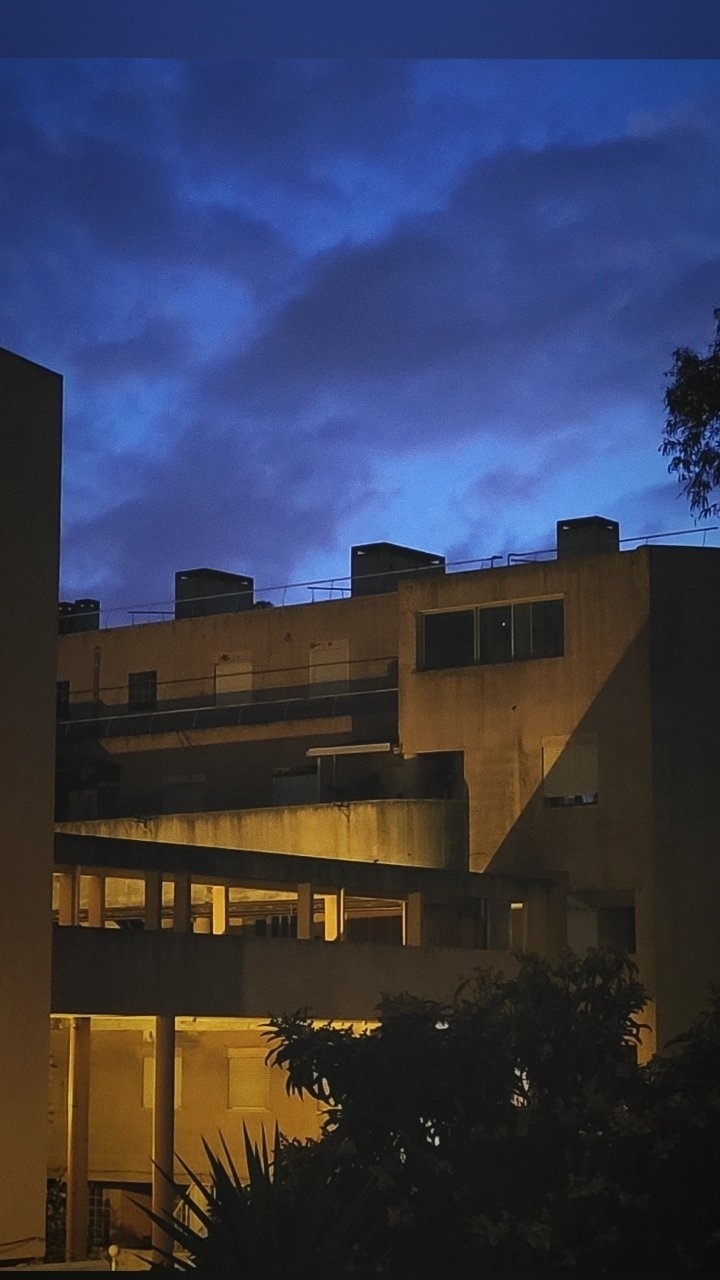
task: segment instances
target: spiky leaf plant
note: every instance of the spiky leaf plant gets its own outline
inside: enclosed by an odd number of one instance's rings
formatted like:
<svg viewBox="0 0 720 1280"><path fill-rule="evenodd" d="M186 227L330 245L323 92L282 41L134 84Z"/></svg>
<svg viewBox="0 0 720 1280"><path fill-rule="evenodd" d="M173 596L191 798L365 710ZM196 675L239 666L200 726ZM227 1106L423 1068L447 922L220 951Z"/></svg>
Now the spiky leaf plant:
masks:
<svg viewBox="0 0 720 1280"><path fill-rule="evenodd" d="M168 1233L179 1253L166 1254L156 1268L278 1273L300 1270L331 1274L340 1271L374 1270L380 1257L383 1216L372 1176L360 1176L341 1161L330 1160L324 1144L285 1145L276 1126L271 1154L263 1131L260 1144L253 1144L244 1125L243 1136L248 1175L242 1178L222 1134L220 1154L202 1140L212 1180L209 1189L183 1160L179 1161L190 1182L180 1199L187 1211L185 1221L145 1212Z"/></svg>

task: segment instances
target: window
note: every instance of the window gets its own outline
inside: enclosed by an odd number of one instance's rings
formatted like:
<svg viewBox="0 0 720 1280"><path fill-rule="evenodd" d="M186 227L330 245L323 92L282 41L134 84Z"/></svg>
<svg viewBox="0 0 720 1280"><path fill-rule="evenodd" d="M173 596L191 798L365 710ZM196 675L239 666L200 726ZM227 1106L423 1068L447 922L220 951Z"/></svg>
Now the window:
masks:
<svg viewBox="0 0 720 1280"><path fill-rule="evenodd" d="M269 1110L269 1068L265 1063L266 1050L262 1048L229 1048L228 1053L228 1108L242 1110Z"/></svg>
<svg viewBox="0 0 720 1280"><path fill-rule="evenodd" d="M58 719L66 719L69 717L70 703L70 680L59 680L56 685L56 714Z"/></svg>
<svg viewBox="0 0 720 1280"><path fill-rule="evenodd" d="M598 804L599 795L598 743L596 734L576 734L572 738L557 736L542 738L543 795L545 805L549 807L572 807Z"/></svg>
<svg viewBox="0 0 720 1280"><path fill-rule="evenodd" d="M152 1109L154 1097L155 1061L154 1056L147 1056L142 1059L143 1070L142 1079L142 1105L144 1109ZM179 1110L182 1105L182 1053L175 1053L174 1087L174 1109Z"/></svg>
<svg viewBox="0 0 720 1280"><path fill-rule="evenodd" d="M250 701L252 696L252 657L250 653L237 653L233 654L224 654L216 661L214 669L215 677L215 705L244 703Z"/></svg>
<svg viewBox="0 0 720 1280"><path fill-rule="evenodd" d="M153 710L157 704L157 670L149 671L131 672L128 676L128 711L136 711Z"/></svg>
<svg viewBox="0 0 720 1280"><path fill-rule="evenodd" d="M349 643L347 639L342 639L311 644L309 654L309 682L311 695L347 692L349 673Z"/></svg>
<svg viewBox="0 0 720 1280"><path fill-rule="evenodd" d="M476 665L491 665L535 658L560 657L564 651L564 615L562 599L553 599L426 614L421 616L419 643L419 666L423 669L438 669Z"/></svg>

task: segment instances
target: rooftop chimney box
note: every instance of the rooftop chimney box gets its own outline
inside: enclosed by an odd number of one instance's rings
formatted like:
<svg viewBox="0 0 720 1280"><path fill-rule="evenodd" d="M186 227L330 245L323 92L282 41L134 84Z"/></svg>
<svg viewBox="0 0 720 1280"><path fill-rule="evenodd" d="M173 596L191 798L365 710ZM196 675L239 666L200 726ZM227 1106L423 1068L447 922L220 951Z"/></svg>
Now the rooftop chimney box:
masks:
<svg viewBox="0 0 720 1280"><path fill-rule="evenodd" d="M254 578L210 568L196 568L175 573L175 619L182 619L240 612L252 609L254 600Z"/></svg>
<svg viewBox="0 0 720 1280"><path fill-rule="evenodd" d="M556 537L557 559L570 557L619 552L619 526L618 522L599 516L590 516L556 522Z"/></svg>
<svg viewBox="0 0 720 1280"><path fill-rule="evenodd" d="M66 634L98 630L100 618L100 603L97 599L81 598L74 601L60 601L58 605L58 630L60 634Z"/></svg>
<svg viewBox="0 0 720 1280"><path fill-rule="evenodd" d="M406 579L432 572L445 573L445 557L385 542L353 546L351 550L351 596L356 596L386 593L395 591L400 583Z"/></svg>

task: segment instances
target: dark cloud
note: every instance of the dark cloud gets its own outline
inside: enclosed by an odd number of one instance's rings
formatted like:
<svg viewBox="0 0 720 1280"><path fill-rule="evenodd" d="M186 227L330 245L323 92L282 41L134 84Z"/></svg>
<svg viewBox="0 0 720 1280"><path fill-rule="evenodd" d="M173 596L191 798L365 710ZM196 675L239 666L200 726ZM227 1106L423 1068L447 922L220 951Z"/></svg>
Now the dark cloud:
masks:
<svg viewBox="0 0 720 1280"><path fill-rule="evenodd" d="M172 317L153 316L144 320L139 331L120 340L93 343L76 348L71 358L77 372L90 381L112 383L130 378L159 378L185 370L189 361L194 355L194 343L189 323Z"/></svg>
<svg viewBox="0 0 720 1280"><path fill-rule="evenodd" d="M276 452L268 452L262 437L214 429L211 422L194 422L173 450L160 461L137 455L135 463L139 495L91 518L68 521L64 538L64 577L66 593L95 594L110 608L150 601L167 602L172 596L175 570L203 565L250 574L260 588L289 582L306 553L332 549L338 523L367 501L373 492L370 460L349 452L342 431L335 432L329 423L322 451L317 450L314 439L294 430ZM121 493L133 489L127 474L127 459L117 463ZM112 494L114 463L106 470L105 482Z"/></svg>
<svg viewBox="0 0 720 1280"><path fill-rule="evenodd" d="M185 140L215 169L219 150L225 165L252 170L283 185L291 183L306 187L332 182L330 166L342 154L385 155L400 131L409 126L412 118L412 64L398 61L249 61L192 61L187 66L181 123Z"/></svg>
<svg viewBox="0 0 720 1280"><path fill-rule="evenodd" d="M655 396L675 319L668 304L684 290L688 312L707 298L718 270L698 269L710 243L719 243L720 191L707 178L718 164L717 146L698 130L671 130L667 134L594 146L518 150L476 165L440 213L409 221L376 244L338 248L319 260L305 290L282 307L249 351L221 363L211 377L215 394L266 417L294 409L307 413L330 392L390 424L381 442L405 448L412 439L441 436L450 420L457 436L501 428L522 436L588 423L604 395L606 408L628 396Z"/></svg>
<svg viewBox="0 0 720 1280"><path fill-rule="evenodd" d="M675 346L709 341L713 307L720 303L720 190L717 186L719 119L711 103L676 112L681 84L674 72L673 120L662 117L662 68L657 68L647 116L641 94L627 109L632 81L595 67L593 102L612 101L612 129L604 135L582 100L582 67L549 94L549 69L445 63L438 71L404 62L68 62L0 63L0 342L67 374L64 574L71 591L119 601L169 597L174 570L206 562L275 582L302 569L308 556L335 552L340 530L365 511L386 525L413 502L403 489L404 469L426 467L449 492L445 550L520 550L514 526L530 509L539 513L526 535L539 545L572 502L599 501L599 490L580 487L593 467L606 470L618 510L627 492L666 528L675 493L655 483L664 376ZM641 466L642 448L649 460L640 480L622 469ZM455 459L462 449L469 459L461 481ZM393 540L414 541L398 526ZM567 506L547 514L565 492Z"/></svg>

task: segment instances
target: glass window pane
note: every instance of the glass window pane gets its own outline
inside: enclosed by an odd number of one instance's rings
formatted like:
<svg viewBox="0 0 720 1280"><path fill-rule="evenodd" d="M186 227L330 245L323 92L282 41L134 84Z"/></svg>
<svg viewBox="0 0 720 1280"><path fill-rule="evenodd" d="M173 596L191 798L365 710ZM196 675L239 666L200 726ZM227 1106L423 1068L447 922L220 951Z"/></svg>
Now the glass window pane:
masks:
<svg viewBox="0 0 720 1280"><path fill-rule="evenodd" d="M531 639L531 604L517 604L512 607L513 631L513 644L512 655L515 660L527 659L532 656Z"/></svg>
<svg viewBox="0 0 720 1280"><path fill-rule="evenodd" d="M537 601L532 604L532 656L537 658L562 656L564 651L564 616L562 600L550 600L548 601Z"/></svg>
<svg viewBox="0 0 720 1280"><path fill-rule="evenodd" d="M474 662L474 614L472 610L467 610L425 615L423 619L423 665L427 670L470 665Z"/></svg>
<svg viewBox="0 0 720 1280"><path fill-rule="evenodd" d="M511 606L499 607L479 610L479 662L487 664L511 661L512 655L512 633Z"/></svg>

